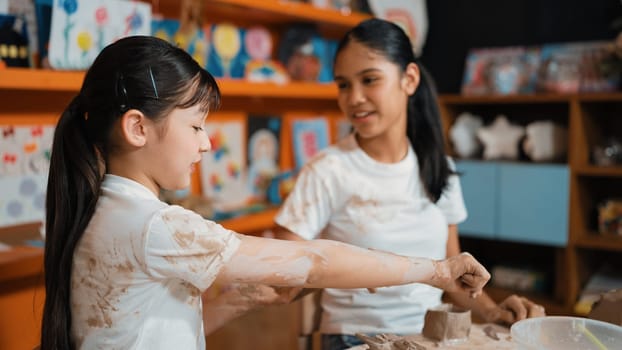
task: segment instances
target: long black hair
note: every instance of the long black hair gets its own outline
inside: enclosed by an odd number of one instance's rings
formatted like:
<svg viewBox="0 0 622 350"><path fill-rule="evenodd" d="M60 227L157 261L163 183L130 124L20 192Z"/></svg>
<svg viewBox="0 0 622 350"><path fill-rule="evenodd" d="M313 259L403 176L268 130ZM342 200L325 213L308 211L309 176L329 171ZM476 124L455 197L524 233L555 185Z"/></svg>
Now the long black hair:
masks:
<svg viewBox="0 0 622 350"><path fill-rule="evenodd" d="M417 155L419 167L419 174L427 194L431 201L436 202L441 196L448 183L448 176L454 173L450 168L446 156L439 109L437 103L436 89L432 79L425 69L415 57L411 43L408 37L400 27L391 22L376 18L372 18L362 22L347 32L339 43L335 57L353 41L364 45L400 67L404 72L410 63L416 63L420 71L420 80L419 85L415 93L409 97L407 111L407 135Z"/></svg>
<svg viewBox="0 0 622 350"><path fill-rule="evenodd" d="M115 152L115 145L111 136L114 124L128 109L137 109L156 122L164 121L173 109L200 105L205 112L219 107L220 93L214 78L185 52L160 39L147 36L135 36L121 39L103 49L87 72L79 93L70 103L61 116L56 127L52 149L46 200L46 237L44 257L44 267L46 296L42 323L41 350L72 349L70 296L71 292L71 275L74 251L95 210L108 155Z"/></svg>

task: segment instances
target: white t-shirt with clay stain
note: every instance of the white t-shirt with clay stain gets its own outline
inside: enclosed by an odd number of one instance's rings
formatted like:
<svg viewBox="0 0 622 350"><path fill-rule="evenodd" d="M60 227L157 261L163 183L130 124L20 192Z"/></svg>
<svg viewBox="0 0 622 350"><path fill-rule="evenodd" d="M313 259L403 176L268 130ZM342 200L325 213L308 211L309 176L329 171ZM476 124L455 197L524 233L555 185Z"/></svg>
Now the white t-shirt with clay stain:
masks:
<svg viewBox="0 0 622 350"><path fill-rule="evenodd" d="M210 286L225 262L229 260L239 246L239 240L234 233L213 222L204 219L194 212L162 202L144 186L129 179L112 175L105 175L96 211L75 250L71 289L72 335L78 349L205 349L200 293Z"/></svg>
<svg viewBox="0 0 622 350"><path fill-rule="evenodd" d="M445 258L449 224L459 223L467 217L458 177L454 174L450 177L448 186L437 203L432 203L425 194L423 185L420 179L416 155L411 147L403 160L390 164L377 162L359 148L352 134L319 154L304 167L298 177L294 189L288 196L275 220L279 224L306 239L324 238L336 240L367 248L382 250L404 255L441 259ZM373 295L365 289L325 289L322 298L322 315L320 331L325 334L384 333L408 334L421 332L425 310L441 303L442 290L423 284L408 285L380 288ZM352 271L362 275L366 271Z"/></svg>

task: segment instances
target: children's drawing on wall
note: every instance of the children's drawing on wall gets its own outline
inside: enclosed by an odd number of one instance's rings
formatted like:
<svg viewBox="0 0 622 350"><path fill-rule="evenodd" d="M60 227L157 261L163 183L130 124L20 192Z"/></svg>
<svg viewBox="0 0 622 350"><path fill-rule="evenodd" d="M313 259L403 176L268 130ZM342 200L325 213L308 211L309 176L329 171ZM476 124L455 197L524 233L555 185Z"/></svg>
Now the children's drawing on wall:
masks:
<svg viewBox="0 0 622 350"><path fill-rule="evenodd" d="M284 64L291 79L295 81L315 81L328 83L333 81L333 60L337 46L337 42L333 40L328 40L321 37L317 29L314 25L306 24L291 25L283 35L278 50L278 60Z"/></svg>
<svg viewBox="0 0 622 350"><path fill-rule="evenodd" d="M245 78L250 81L262 82L265 81L271 81L279 83L286 83L289 79L285 68L278 62L272 59L273 42L269 32L264 26L254 26L247 30L244 37L245 47L249 57L249 61L246 66L245 74Z"/></svg>
<svg viewBox="0 0 622 350"><path fill-rule="evenodd" d="M144 2L116 0L60 0L54 2L50 34L49 55L49 62L53 68L62 69L87 69L95 58L104 47L120 38L132 35L151 35L151 5Z"/></svg>
<svg viewBox="0 0 622 350"><path fill-rule="evenodd" d="M279 172L279 146L281 123L281 118L274 116L248 116L248 187L253 200L261 202L266 200L266 191L271 181Z"/></svg>
<svg viewBox="0 0 622 350"><path fill-rule="evenodd" d="M54 128L52 126L32 125L26 126L0 125L2 132L0 139L0 194L0 226L8 226L32 222L43 221L45 214L45 193Z"/></svg>
<svg viewBox="0 0 622 350"><path fill-rule="evenodd" d="M329 145L329 132L327 120L323 117L317 117L313 118L306 118L294 119L292 123L292 133L295 165L297 169L301 168L311 158L322 149Z"/></svg>
<svg viewBox="0 0 622 350"><path fill-rule="evenodd" d="M236 209L245 205L248 197L248 191L245 185L245 170L246 158L244 145L246 124L243 117L230 116L227 121L221 120L207 121L205 125L212 147L211 151L204 153L201 162L201 182L203 195L209 198L213 203L214 209L224 212Z"/></svg>
<svg viewBox="0 0 622 350"><path fill-rule="evenodd" d="M210 30L211 38L209 39L210 47L208 51L208 61L207 70L216 77L231 78L244 78L245 69L248 59L244 46L244 40L245 30L229 23L219 23L211 26Z"/></svg>
<svg viewBox="0 0 622 350"><path fill-rule="evenodd" d="M183 0L182 5L180 19L166 19L164 18L154 19L151 24L151 28L153 35L174 44L188 52L202 67L206 67L209 45L208 41L210 28L209 26L203 26L201 18L203 2L199 1Z"/></svg>
<svg viewBox="0 0 622 350"><path fill-rule="evenodd" d="M400 26L409 37L416 55L420 56L427 36L428 26L427 9L425 0L368 0L371 9L374 15L381 18L392 22Z"/></svg>

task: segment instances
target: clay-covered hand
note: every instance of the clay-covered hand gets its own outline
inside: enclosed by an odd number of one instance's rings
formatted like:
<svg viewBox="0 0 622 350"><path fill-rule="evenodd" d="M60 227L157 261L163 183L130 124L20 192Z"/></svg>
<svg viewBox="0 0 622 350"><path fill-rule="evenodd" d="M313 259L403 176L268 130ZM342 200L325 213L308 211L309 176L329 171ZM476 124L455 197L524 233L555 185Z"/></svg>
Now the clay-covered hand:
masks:
<svg viewBox="0 0 622 350"><path fill-rule="evenodd" d="M473 299L482 293L482 289L491 277L489 273L471 254L465 252L441 261L436 261L435 275L432 282L433 285L448 292L467 292Z"/></svg>
<svg viewBox="0 0 622 350"><path fill-rule="evenodd" d="M525 318L540 317L546 316L545 309L544 307L524 297L516 295L512 295L508 297L497 306L497 310L492 312L489 317L491 322L497 322L509 324L525 319Z"/></svg>

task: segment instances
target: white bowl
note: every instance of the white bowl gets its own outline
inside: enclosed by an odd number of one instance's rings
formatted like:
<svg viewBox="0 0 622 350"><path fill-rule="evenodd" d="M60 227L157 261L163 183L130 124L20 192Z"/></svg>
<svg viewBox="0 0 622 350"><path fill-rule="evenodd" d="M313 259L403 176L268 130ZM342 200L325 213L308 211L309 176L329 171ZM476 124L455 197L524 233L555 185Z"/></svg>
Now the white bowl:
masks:
<svg viewBox="0 0 622 350"><path fill-rule="evenodd" d="M580 317L549 316L545 317L526 319L513 324L510 331L513 342L517 344L517 350L532 350L536 349L559 350L572 350L576 349L587 350L591 349L598 350L606 350L622 349L622 327L613 324Z"/></svg>

